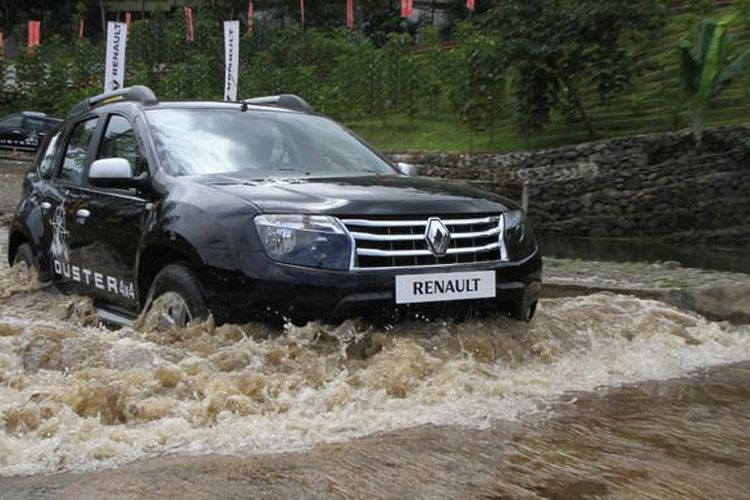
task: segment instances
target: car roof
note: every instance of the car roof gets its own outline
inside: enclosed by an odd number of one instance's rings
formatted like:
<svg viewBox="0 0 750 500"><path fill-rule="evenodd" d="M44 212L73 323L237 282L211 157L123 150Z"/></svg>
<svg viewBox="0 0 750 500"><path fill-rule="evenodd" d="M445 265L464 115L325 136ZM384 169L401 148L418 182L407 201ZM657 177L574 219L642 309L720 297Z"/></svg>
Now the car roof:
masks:
<svg viewBox="0 0 750 500"><path fill-rule="evenodd" d="M117 110L126 110L132 112L143 109L173 108L194 109L235 109L239 106L244 110L270 111L288 113L315 114L314 110L310 104L300 97L292 94L282 94L271 96L256 97L235 102L225 101L213 101L197 100L160 102L152 90L147 87L137 85L102 94L81 101L74 106L69 113L68 118L74 118L95 110L102 112Z"/></svg>
<svg viewBox="0 0 750 500"><path fill-rule="evenodd" d="M36 111L18 111L20 112L13 113L0 117L0 118L4 118L12 116L19 116L41 118L50 120L61 121L61 118L51 117L46 114L47 113Z"/></svg>
<svg viewBox="0 0 750 500"><path fill-rule="evenodd" d="M235 109L244 105L248 110L267 111L274 111L286 113L299 113L301 112L279 107L274 107L250 104L244 104L241 102L219 101L166 101L155 105L143 106L144 109L174 108L179 109Z"/></svg>
<svg viewBox="0 0 750 500"><path fill-rule="evenodd" d="M26 117L30 117L39 118L46 120L58 122L63 120L56 117L52 117L43 112L33 111L22 111L20 114Z"/></svg>
<svg viewBox="0 0 750 500"><path fill-rule="evenodd" d="M237 110L243 107L248 111L266 112L292 114L307 114L303 112L280 107L248 104L240 102L216 101L167 101L154 104L141 104L130 101L120 101L99 106L92 110L98 113L106 113L120 111L125 111L131 114L135 113L139 110L147 111L162 109L217 110ZM70 119L76 118L88 112L86 110L67 117Z"/></svg>

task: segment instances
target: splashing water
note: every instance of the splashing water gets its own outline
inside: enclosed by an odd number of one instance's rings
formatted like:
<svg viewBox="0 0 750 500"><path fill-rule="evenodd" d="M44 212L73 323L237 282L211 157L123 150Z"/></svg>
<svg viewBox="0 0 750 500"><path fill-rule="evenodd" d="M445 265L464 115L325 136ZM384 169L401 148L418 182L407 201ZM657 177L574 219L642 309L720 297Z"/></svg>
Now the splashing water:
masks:
<svg viewBox="0 0 750 500"><path fill-rule="evenodd" d="M382 330L354 320L335 327L312 323L302 327L286 326L283 331L259 324L214 326L211 321L163 334L127 328L115 331L96 326L90 300L41 292L32 279L7 268L0 270L0 476L101 468L166 453L263 453L304 448L320 443L341 441L373 433L426 424L451 424L482 428L496 419L514 420L545 412L564 393L683 375L698 368L750 359L750 328L709 322L698 316L684 313L657 302L609 294L543 301L533 324L521 324L502 317L458 323L408 323Z"/></svg>

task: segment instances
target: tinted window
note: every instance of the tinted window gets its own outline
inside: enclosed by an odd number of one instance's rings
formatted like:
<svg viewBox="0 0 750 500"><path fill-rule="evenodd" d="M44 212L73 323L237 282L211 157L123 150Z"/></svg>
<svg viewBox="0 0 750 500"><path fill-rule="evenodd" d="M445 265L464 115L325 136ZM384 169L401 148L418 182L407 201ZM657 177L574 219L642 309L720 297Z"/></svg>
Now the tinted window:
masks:
<svg viewBox="0 0 750 500"><path fill-rule="evenodd" d="M55 122L41 118L27 117L25 122L24 127L32 131L39 133L45 133L52 128L55 124Z"/></svg>
<svg viewBox="0 0 750 500"><path fill-rule="evenodd" d="M79 184L82 182L87 150L95 131L98 120L97 118L92 118L78 123L71 134L65 151L65 155L60 173L59 178L70 182Z"/></svg>
<svg viewBox="0 0 750 500"><path fill-rule="evenodd" d="M49 178L54 168L54 161L58 147L59 139L62 132L58 130L51 138L46 149L42 155L38 169L40 175L45 178Z"/></svg>
<svg viewBox="0 0 750 500"><path fill-rule="evenodd" d="M108 121L105 133L102 139L97 158L123 158L129 161L134 172L137 175L147 170L145 161L140 153L140 151L135 133L129 121L124 117L117 115L112 115Z"/></svg>
<svg viewBox="0 0 750 500"><path fill-rule="evenodd" d="M159 158L167 171L174 175L184 175L226 173L240 173L256 178L279 177L326 177L383 174L395 174L394 170L381 158L345 129L331 120L322 117L304 114L272 111L250 111L242 112L238 109L159 109L146 111Z"/></svg>
<svg viewBox="0 0 750 500"><path fill-rule="evenodd" d="M12 115L0 121L0 128L20 128L22 124L23 119L21 115Z"/></svg>

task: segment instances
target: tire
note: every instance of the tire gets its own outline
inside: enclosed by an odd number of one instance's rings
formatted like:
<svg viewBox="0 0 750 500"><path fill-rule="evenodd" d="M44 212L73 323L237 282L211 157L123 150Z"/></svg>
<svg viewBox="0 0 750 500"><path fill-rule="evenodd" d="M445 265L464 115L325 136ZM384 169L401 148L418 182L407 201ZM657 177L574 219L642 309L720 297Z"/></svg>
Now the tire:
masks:
<svg viewBox="0 0 750 500"><path fill-rule="evenodd" d="M33 269L38 270L31 246L27 243L22 243L18 248L15 255L13 262L13 266L25 264L29 270Z"/></svg>
<svg viewBox="0 0 750 500"><path fill-rule="evenodd" d="M209 311L202 287L196 275L187 267L177 264L170 264L162 269L155 278L151 286L145 308L145 322L149 328L161 331L173 328L181 328L192 322L205 320L208 316ZM184 307L186 315L180 314L179 310Z"/></svg>
<svg viewBox="0 0 750 500"><path fill-rule="evenodd" d="M513 319L526 323L531 322L535 314L536 309L537 305L537 300L527 306L522 303L515 307L511 310L510 315Z"/></svg>

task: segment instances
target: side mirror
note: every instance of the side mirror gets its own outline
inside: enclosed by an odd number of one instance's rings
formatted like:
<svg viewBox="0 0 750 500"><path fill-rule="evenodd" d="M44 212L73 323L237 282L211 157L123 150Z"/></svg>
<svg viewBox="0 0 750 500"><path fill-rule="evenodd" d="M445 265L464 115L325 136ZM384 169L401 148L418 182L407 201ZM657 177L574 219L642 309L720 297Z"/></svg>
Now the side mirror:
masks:
<svg viewBox="0 0 750 500"><path fill-rule="evenodd" d="M125 189L133 187L142 187L142 178L133 176L133 171L129 161L123 158L108 158L94 161L89 168L88 178L91 185L104 188L114 188Z"/></svg>
<svg viewBox="0 0 750 500"><path fill-rule="evenodd" d="M418 170L416 166L408 163L402 162L398 162L397 167L398 171L403 175L409 177L414 177L418 175Z"/></svg>

